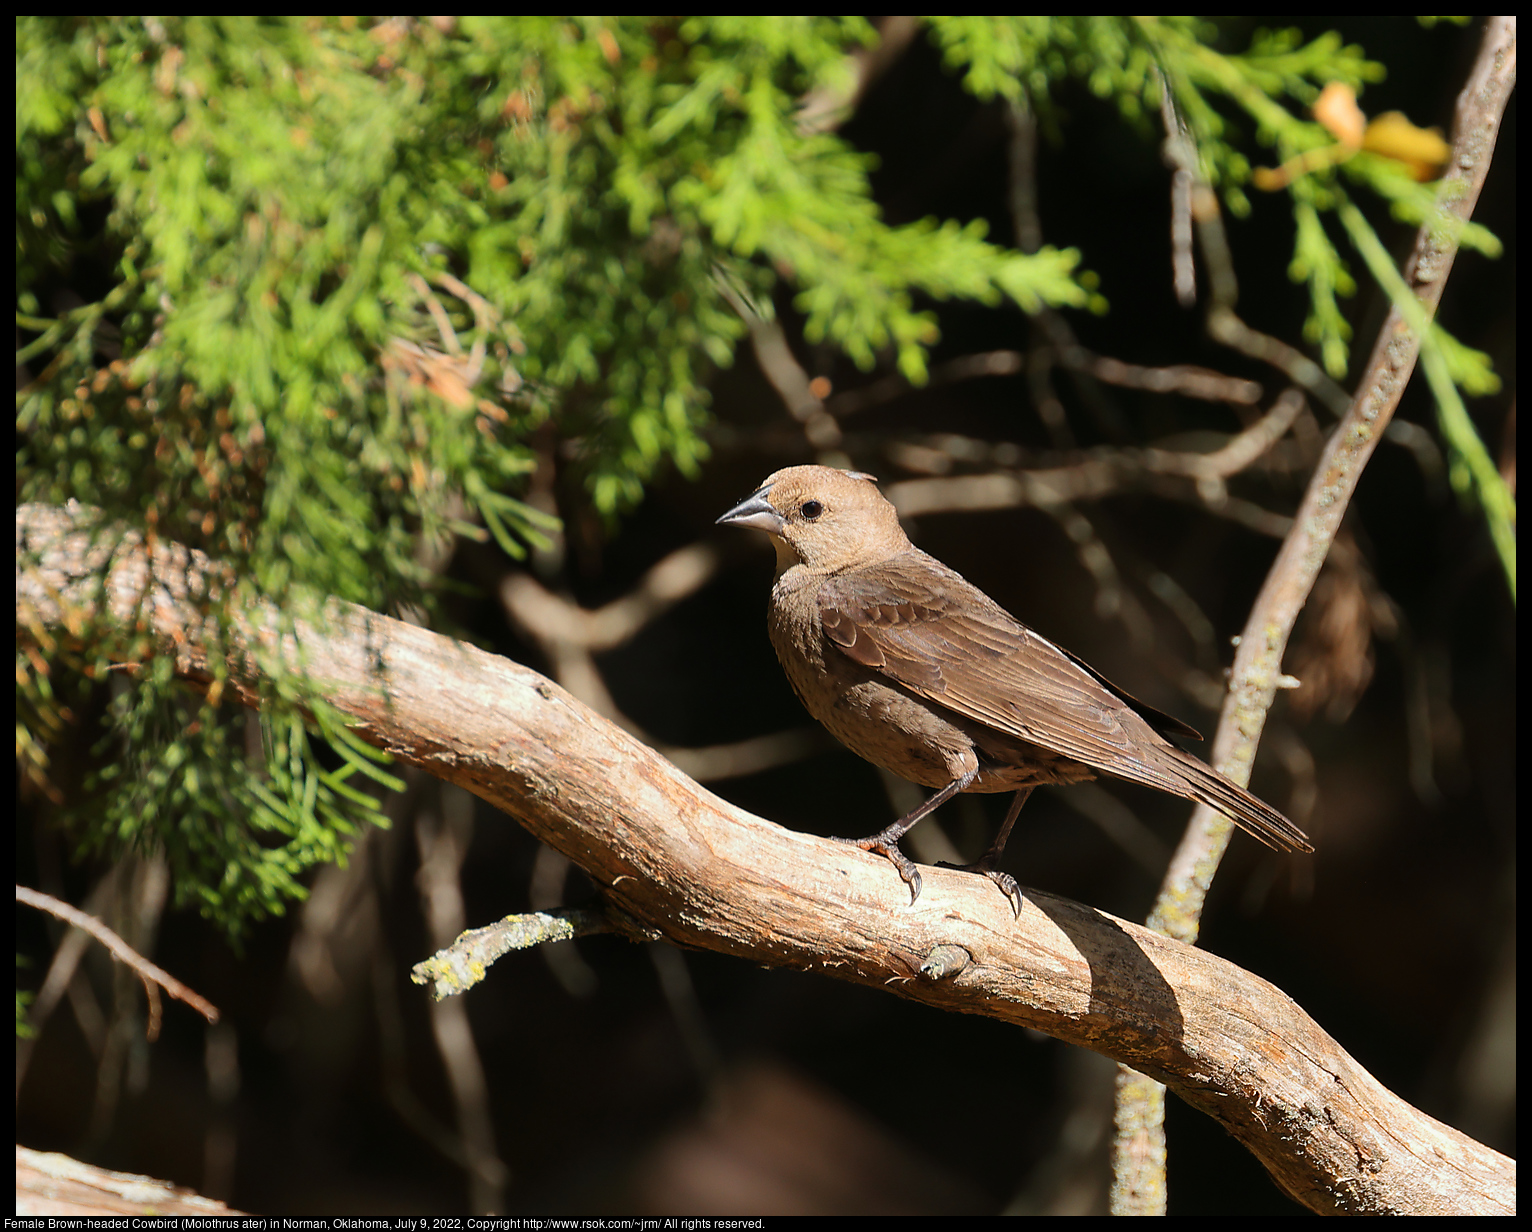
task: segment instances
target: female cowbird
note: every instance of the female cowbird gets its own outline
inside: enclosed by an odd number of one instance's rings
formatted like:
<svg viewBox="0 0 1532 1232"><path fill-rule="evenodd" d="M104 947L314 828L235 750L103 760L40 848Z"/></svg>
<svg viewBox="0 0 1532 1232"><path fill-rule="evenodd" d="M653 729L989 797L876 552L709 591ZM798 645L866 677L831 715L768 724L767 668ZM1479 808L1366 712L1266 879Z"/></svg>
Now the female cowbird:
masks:
<svg viewBox="0 0 1532 1232"><path fill-rule="evenodd" d="M920 872L898 847L900 837L957 792L1017 792L996 839L982 859L965 868L994 880L1020 915L1021 895L1013 878L995 868L1024 801L1038 784L1078 784L1101 772L1210 805L1273 849L1313 851L1305 835L1282 814L1165 739L1169 735L1201 739L1193 729L1120 691L1078 658L1027 628L959 574L913 546L870 475L818 466L781 469L717 521L765 530L777 549L777 571L769 605L768 634L793 688L812 715L846 746L871 763L937 792L913 812L855 845L891 860L917 900L921 890Z"/></svg>

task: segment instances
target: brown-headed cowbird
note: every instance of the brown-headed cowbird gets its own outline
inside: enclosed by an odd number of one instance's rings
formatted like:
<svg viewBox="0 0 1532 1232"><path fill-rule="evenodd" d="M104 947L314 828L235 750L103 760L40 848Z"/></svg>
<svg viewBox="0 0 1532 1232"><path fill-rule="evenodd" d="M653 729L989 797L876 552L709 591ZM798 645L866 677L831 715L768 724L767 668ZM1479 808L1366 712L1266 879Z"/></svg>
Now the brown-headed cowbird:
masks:
<svg viewBox="0 0 1532 1232"><path fill-rule="evenodd" d="M1078 784L1101 772L1213 806L1273 849L1313 851L1305 835L1282 814L1165 739L1169 735L1201 739L1193 729L1120 691L1078 658L1027 628L959 574L913 546L870 475L818 466L795 466L778 471L717 521L765 530L775 543L778 566L767 617L770 639L795 692L813 716L854 753L904 779L939 790L915 811L855 845L889 858L918 899L922 879L897 842L917 822L959 792L1017 792L996 840L971 870L996 881L1019 914L1022 900L1014 879L994 867L1024 802L1038 784Z"/></svg>

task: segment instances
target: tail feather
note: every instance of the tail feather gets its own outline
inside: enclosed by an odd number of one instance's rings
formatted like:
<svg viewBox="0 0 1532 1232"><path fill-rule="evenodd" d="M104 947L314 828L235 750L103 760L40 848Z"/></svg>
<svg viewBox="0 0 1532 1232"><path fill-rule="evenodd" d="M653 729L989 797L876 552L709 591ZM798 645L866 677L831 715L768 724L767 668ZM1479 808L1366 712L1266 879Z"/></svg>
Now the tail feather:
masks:
<svg viewBox="0 0 1532 1232"><path fill-rule="evenodd" d="M1249 834L1276 850L1311 853L1314 849L1307 836L1284 815L1249 792L1223 777L1192 755L1175 748L1183 794L1223 813Z"/></svg>

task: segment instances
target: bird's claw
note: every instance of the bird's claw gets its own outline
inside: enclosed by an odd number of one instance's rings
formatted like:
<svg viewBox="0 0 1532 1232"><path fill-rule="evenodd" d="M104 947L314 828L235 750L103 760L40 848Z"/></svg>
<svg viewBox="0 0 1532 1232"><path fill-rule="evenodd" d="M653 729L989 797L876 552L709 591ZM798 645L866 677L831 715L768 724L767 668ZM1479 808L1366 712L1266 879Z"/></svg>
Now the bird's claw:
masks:
<svg viewBox="0 0 1532 1232"><path fill-rule="evenodd" d="M922 889L922 878L915 864L904 855L895 842L884 841L880 836L873 836L865 839L837 839L862 850L881 855L892 863L911 890L911 906L919 899Z"/></svg>
<svg viewBox="0 0 1532 1232"><path fill-rule="evenodd" d="M1019 919L1022 909L1022 896L1019 885L1010 874L991 868L986 860L981 860L973 864L958 865L947 862L938 862L938 867L977 874L985 877L995 883L1011 904L1015 916Z"/></svg>

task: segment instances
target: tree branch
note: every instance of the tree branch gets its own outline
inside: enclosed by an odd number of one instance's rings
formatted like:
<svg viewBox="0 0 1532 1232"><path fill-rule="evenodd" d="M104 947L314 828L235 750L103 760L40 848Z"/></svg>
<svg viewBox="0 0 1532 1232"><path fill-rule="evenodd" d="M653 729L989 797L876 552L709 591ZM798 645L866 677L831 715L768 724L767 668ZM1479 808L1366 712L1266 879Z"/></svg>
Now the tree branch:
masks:
<svg viewBox="0 0 1532 1232"><path fill-rule="evenodd" d="M143 982L150 1006L148 1037L151 1041L158 1037L161 1016L156 987L163 987L170 995L197 1010L211 1024L219 1021L219 1012L208 1000L138 953L120 935L96 918L51 895L30 888L16 885L16 900L52 915L96 939L118 960L130 968Z"/></svg>
<svg viewBox="0 0 1532 1232"><path fill-rule="evenodd" d="M619 930L768 965L813 970L941 1008L997 1017L1103 1053L1163 1082L1246 1144L1286 1192L1316 1211L1503 1214L1514 1209L1514 1162L1413 1108L1380 1085L1282 991L1221 959L1077 903L1029 890L1020 920L988 885L957 872L927 868L924 895L911 906L884 861L843 844L785 829L716 798L649 749L536 672L420 628L332 601L322 630L300 625L295 638L275 639L276 612L241 612L228 692L254 705L259 685L249 648L257 641L324 683L328 703L353 717L363 738L499 807L588 872ZM17 516L18 637L66 638L82 616L148 620L156 645L188 680L210 679L197 584L221 572L202 554L129 533L108 544L86 530L89 510L28 505Z"/></svg>

